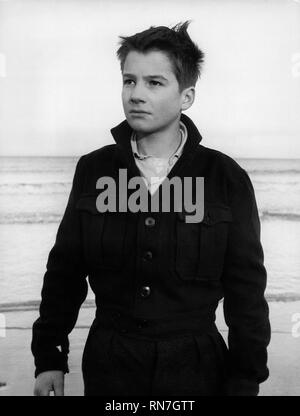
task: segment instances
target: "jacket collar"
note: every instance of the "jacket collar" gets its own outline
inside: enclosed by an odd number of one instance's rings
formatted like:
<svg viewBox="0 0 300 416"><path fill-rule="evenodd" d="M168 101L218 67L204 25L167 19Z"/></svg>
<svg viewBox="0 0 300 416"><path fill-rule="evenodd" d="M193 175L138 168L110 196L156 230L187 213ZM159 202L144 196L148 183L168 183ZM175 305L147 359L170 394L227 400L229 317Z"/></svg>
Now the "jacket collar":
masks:
<svg viewBox="0 0 300 416"><path fill-rule="evenodd" d="M122 147L127 150L131 148L130 143L131 135L133 131L126 120L125 120L115 127L111 129L111 133L116 143ZM188 134L188 139L186 145L192 146L193 147L201 142L202 138L197 128L193 122L189 117L182 113L180 120L184 123L187 128Z"/></svg>
<svg viewBox="0 0 300 416"><path fill-rule="evenodd" d="M130 168L131 167L133 172L138 173L138 170L135 164L134 157L132 152L131 143L131 136L133 131L126 119L118 125L110 130L113 137L118 147L121 151L122 158L126 158L125 159ZM184 123L187 129L188 136L183 151L183 153L179 160L181 162L179 166L184 163L184 164L194 156L196 148L201 141L202 137L199 132L197 128L193 122L189 117L182 113L180 120ZM175 170L177 171L177 167Z"/></svg>

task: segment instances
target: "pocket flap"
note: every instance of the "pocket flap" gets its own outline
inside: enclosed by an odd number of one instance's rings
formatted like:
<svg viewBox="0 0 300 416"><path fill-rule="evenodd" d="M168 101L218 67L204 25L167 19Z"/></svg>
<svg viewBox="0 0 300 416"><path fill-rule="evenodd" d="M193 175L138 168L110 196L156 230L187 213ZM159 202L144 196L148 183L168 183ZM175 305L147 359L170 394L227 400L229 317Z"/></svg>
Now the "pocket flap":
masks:
<svg viewBox="0 0 300 416"><path fill-rule="evenodd" d="M204 205L204 215L203 220L198 223L203 223L207 225L213 225L220 222L232 222L233 220L231 209L230 207L222 204L216 203L209 203ZM177 220L181 222L186 222L186 216L195 215L196 211L190 212L184 211L177 213Z"/></svg>
<svg viewBox="0 0 300 416"><path fill-rule="evenodd" d="M232 222L233 220L232 213L230 207L220 204L208 204L205 208L203 221L202 222L207 225L213 225L220 222Z"/></svg>

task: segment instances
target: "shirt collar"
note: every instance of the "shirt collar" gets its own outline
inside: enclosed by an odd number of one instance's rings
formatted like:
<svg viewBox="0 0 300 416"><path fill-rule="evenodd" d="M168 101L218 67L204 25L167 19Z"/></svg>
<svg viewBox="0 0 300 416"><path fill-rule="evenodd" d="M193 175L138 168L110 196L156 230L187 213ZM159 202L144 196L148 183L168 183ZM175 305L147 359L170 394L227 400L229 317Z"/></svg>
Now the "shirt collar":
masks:
<svg viewBox="0 0 300 416"><path fill-rule="evenodd" d="M169 157L169 161L171 161L174 157L179 158L183 150L183 148L187 140L188 133L185 125L181 120L180 123L181 140L180 144L173 154ZM154 156L150 154L148 155L144 155L139 152L137 146L136 136L135 132L132 132L131 139L131 147L134 157L140 160L144 160L151 157L155 157Z"/></svg>

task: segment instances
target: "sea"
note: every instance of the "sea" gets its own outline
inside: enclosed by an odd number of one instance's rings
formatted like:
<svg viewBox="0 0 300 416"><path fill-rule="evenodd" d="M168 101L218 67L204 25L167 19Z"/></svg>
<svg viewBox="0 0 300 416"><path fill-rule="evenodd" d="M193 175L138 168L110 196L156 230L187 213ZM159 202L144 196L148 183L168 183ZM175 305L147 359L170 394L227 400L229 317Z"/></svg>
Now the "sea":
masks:
<svg viewBox="0 0 300 416"><path fill-rule="evenodd" d="M56 232L67 202L78 157L0 157L0 311L8 310L36 308L39 304L44 273L49 252L54 243ZM254 187L261 223L261 239L264 251L264 257L268 278L266 293L267 300L275 302L281 301L286 302L300 300L300 159L235 159L248 173ZM93 304L93 294L89 288L86 304Z"/></svg>

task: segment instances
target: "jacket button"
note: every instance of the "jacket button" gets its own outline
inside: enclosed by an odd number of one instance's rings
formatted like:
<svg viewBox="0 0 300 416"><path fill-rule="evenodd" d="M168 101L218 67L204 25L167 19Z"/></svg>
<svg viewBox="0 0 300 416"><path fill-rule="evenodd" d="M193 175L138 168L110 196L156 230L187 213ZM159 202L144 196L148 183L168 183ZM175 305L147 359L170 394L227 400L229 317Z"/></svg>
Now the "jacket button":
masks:
<svg viewBox="0 0 300 416"><path fill-rule="evenodd" d="M150 296L151 290L149 286L143 286L141 289L140 293L141 297L146 298Z"/></svg>
<svg viewBox="0 0 300 416"><path fill-rule="evenodd" d="M143 260L152 260L153 256L153 255L151 251L146 251L144 254L143 258L145 259Z"/></svg>
<svg viewBox="0 0 300 416"><path fill-rule="evenodd" d="M147 217L145 220L145 225L149 227L153 227L155 224L155 219L152 217Z"/></svg>

